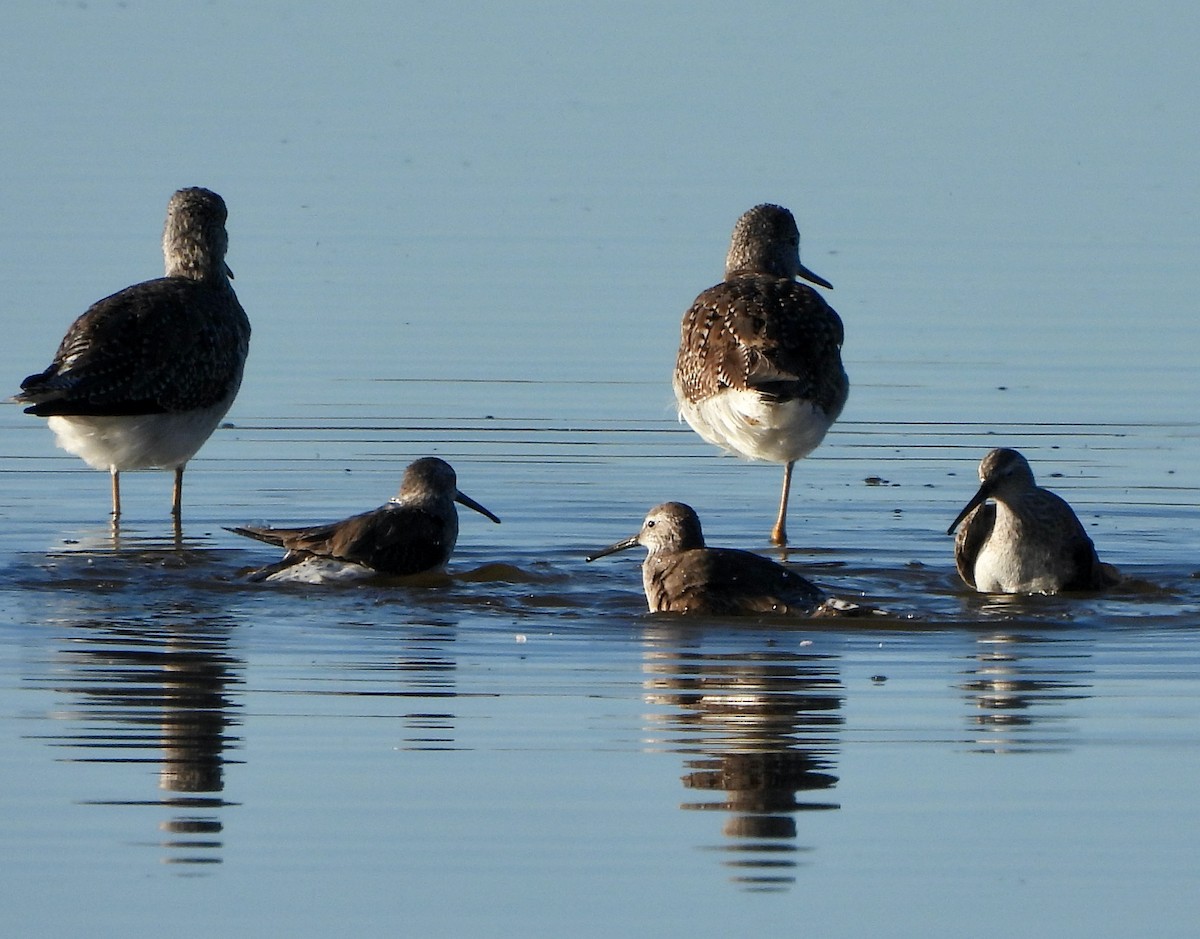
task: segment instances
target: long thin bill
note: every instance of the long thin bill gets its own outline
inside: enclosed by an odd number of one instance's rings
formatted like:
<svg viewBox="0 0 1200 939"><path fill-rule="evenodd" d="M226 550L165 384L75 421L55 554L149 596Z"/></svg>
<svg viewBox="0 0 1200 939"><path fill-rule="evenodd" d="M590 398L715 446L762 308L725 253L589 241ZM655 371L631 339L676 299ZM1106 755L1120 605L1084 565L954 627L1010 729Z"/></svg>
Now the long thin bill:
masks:
<svg viewBox="0 0 1200 939"><path fill-rule="evenodd" d="M598 551L585 558L585 561L590 562L609 555L637 546L639 543L637 535L633 537L620 541Z"/></svg>
<svg viewBox="0 0 1200 939"><path fill-rule="evenodd" d="M952 535L966 516L988 498L989 492L986 487L981 487L979 490L959 513L946 532L947 535Z"/></svg>
<svg viewBox="0 0 1200 939"><path fill-rule="evenodd" d="M804 279L812 283L829 289L833 289L833 285L823 278L807 269L801 264L798 270L798 275Z"/></svg>
<svg viewBox="0 0 1200 939"><path fill-rule="evenodd" d="M501 520L494 514L483 506L460 491L456 490L455 501L487 517L495 523L500 524Z"/></svg>

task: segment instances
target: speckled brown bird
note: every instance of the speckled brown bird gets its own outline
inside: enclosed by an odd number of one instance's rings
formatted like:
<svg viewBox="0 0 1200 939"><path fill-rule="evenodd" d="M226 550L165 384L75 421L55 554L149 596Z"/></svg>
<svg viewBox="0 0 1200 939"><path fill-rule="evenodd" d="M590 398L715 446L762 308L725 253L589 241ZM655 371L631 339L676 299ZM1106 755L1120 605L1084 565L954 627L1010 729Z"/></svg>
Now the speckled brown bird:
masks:
<svg viewBox="0 0 1200 939"><path fill-rule="evenodd" d="M1033 472L1024 456L1013 449L1001 448L990 451L979 464L980 487L946 532L955 534L955 560L959 574L967 585L983 593L1056 593L1060 591L1095 590L1114 585L1122 578L1113 566L1100 562L1093 544L1070 505L1057 495L1036 485Z"/></svg>
<svg viewBox="0 0 1200 939"><path fill-rule="evenodd" d="M210 436L233 403L241 383L252 329L230 283L232 273L224 260L228 245L226 205L219 195L201 187L177 190L169 201L163 239L166 277L133 285L95 303L70 326L47 370L24 379L15 401L28 405L25 412L46 417L60 447L78 456L95 469L108 469L112 478L112 517L121 515L119 474L126 470L157 468L174 470L172 513L177 520L181 515L183 468Z"/></svg>
<svg viewBox="0 0 1200 939"><path fill-rule="evenodd" d="M817 447L846 404L849 383L840 357L844 336L842 320L815 289L797 282L797 276L828 289L831 285L799 263L799 232L790 210L765 203L749 210L735 223L723 281L700 294L683 318L673 384L680 415L704 440L745 457L784 463L784 476L778 516L770 537L775 544L787 544L786 517L794 464Z"/></svg>
<svg viewBox="0 0 1200 939"><path fill-rule="evenodd" d="M753 614L817 614L827 599L824 592L801 575L769 559L745 550L707 547L698 517L689 505L669 501L651 509L637 534L603 549L586 558L590 561L640 545L649 551L642 565L643 585L650 612L690 613L720 615Z"/></svg>
<svg viewBox="0 0 1200 939"><path fill-rule="evenodd" d="M252 580L291 580L309 582L353 579L374 574L409 575L438 570L446 564L455 546L459 529L456 501L500 524L500 518L458 490L456 473L448 463L434 456L415 460L406 470L397 496L379 508L328 524L291 528L245 526L227 529L237 534L287 549L284 559L250 574Z"/></svg>

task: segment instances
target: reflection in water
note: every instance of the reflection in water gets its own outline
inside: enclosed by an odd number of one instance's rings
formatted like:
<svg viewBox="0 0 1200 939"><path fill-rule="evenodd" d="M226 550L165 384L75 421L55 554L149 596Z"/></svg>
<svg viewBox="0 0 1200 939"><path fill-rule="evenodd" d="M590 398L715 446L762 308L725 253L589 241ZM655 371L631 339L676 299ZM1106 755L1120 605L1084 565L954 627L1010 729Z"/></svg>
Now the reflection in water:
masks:
<svg viewBox="0 0 1200 939"><path fill-rule="evenodd" d="M798 812L839 808L835 802L798 798L798 794L834 788L838 778L830 773L838 745L837 732L842 724L842 690L835 657L782 651L705 653L697 648L678 648L687 641L659 630L648 634L649 647L643 666L648 701L672 710L647 716L651 744L690 754L682 780L686 788L712 796L681 804L687 810L730 812L722 830L728 840L719 847L737 882L756 890L783 889L794 882L800 851L796 818Z"/></svg>
<svg viewBox="0 0 1200 939"><path fill-rule="evenodd" d="M158 612L150 623L144 620L120 624L83 620L70 623L66 643L57 656L61 669L47 680L57 692L72 696L74 708L56 715L72 723L66 732L54 736L55 745L83 750L87 755L67 757L70 762L158 766L157 786L169 796L84 800L88 805L165 807L167 816L158 826L165 836L155 843L165 851L165 862L192 865L221 863L223 808L230 804L222 798L226 752L239 741L228 732L237 722L230 713L237 706L229 698L229 685L240 683L241 662L227 652L232 625L227 619L206 617L180 603Z"/></svg>
<svg viewBox="0 0 1200 939"><path fill-rule="evenodd" d="M452 653L457 636L455 621L445 620L422 623L406 622L402 628L382 629L376 624L364 623L362 638L368 642L369 654L365 660L357 657L349 661L329 661L325 667L328 673L341 675L340 687L333 693L343 697L362 697L375 701L381 698L390 698L402 702L412 700L424 702L416 711L402 706L398 715L403 725L401 750L428 751L447 751L459 748L456 738L457 715L450 702L459 696L457 688L457 662Z"/></svg>
<svg viewBox="0 0 1200 939"><path fill-rule="evenodd" d="M1091 670L1079 664L1091 656L1078 650L1078 641L998 633L981 635L977 640L979 648L970 658L972 663L965 671L966 677L959 686L966 694L973 711L968 720L973 730L974 749L979 752L998 753L1066 751L1070 745L1067 729L1072 715L1058 707L1072 701L1087 699Z"/></svg>

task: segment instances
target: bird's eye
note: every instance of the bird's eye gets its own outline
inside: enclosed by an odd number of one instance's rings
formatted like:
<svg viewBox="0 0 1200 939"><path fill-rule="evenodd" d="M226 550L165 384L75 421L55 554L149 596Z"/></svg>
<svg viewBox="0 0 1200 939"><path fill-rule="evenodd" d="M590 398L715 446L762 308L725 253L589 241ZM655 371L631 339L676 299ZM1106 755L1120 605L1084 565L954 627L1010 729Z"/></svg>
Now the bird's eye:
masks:
<svg viewBox="0 0 1200 939"><path fill-rule="evenodd" d="M656 523L655 521L651 520L646 522L646 526L647 528L651 528L655 527Z"/></svg>

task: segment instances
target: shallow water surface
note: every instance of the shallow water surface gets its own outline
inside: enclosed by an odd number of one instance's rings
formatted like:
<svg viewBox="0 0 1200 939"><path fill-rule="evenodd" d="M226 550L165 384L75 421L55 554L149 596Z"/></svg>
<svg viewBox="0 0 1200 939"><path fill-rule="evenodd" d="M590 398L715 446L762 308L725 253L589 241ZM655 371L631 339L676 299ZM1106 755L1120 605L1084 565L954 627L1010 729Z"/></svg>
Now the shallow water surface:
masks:
<svg viewBox="0 0 1200 939"><path fill-rule="evenodd" d="M170 533L168 474L127 475L128 512L118 537L101 521L81 528L67 516L103 516L108 480L47 449L29 466L10 460L11 528L5 577L2 682L6 775L21 861L10 919L72 929L80 903L137 923L113 898L145 882L154 903L197 903L214 877L223 903L191 921L213 927L313 933L391 921L428 933L551 931L628 922L647 929L735 930L801 909L812 925L844 934L900 921L1018 926L1032 904L1046 921L1095 930L1153 911L1159 922L1192 922L1200 695L1200 581L1174 548L1196 518L1168 482L1194 427L1054 428L1087 465L1059 463L1042 427L1013 427L1004 434L1075 503L1105 557L1131 574L1131 583L1103 596L990 599L969 595L958 583L944 526L974 489L973 463L992 438L963 427L846 424L798 472L790 563L841 595L882 606L890 615L862 621L649 617L634 552L585 564L586 552L635 531L647 503L673 495L696 504L712 541L765 551L779 469L718 457L670 419L622 424L620 397L556 390L574 419L505 416L505 387L484 388L498 415L454 422L254 419L220 431L190 470L182 535ZM287 523L335 517L385 499L407 459L429 451L454 462L463 488L504 518L499 528L467 511L448 576L344 587L249 584L243 574L278 553L220 528L252 517ZM1164 487L1139 485L1121 469L1127 449L1156 452ZM20 438L46 429L10 410L3 429ZM63 480L61 503L40 497L49 477ZM936 899L917 884L947 884Z"/></svg>
<svg viewBox="0 0 1200 939"><path fill-rule="evenodd" d="M230 264L254 331L245 381L232 412L186 473L182 532L171 531L169 474L126 474L120 533L108 527L109 480L56 449L43 422L0 406L0 806L5 817L0 935L680 936L805 933L827 936L1192 936L1199 921L1200 517L1195 153L1200 149L1194 4L840 4L785 11L777 4L618 5L202 4L88 1L0 9L0 93L6 114L1 397L47 363L69 322L100 296L160 273L159 236L168 195L183 185L211 186L229 204ZM797 212L806 264L837 286L827 296L845 322L850 401L822 447L796 467L787 562L837 594L887 611L863 620L647 616L635 551L585 564L586 554L635 532L652 504L675 499L695 506L711 543L767 552L781 470L719 456L674 419L669 378L683 310L720 275L734 219L763 200ZM279 556L225 526L329 521L378 505L394 493L405 465L420 455L441 455L502 526L466 511L447 576L323 588L248 583L244 573ZM996 445L1021 449L1041 482L1067 498L1126 584L1104 595L997 600L968 594L955 576L947 525L975 490L977 461Z"/></svg>

